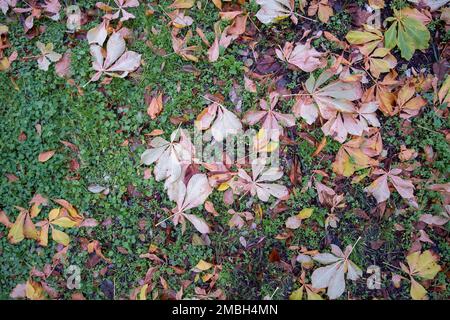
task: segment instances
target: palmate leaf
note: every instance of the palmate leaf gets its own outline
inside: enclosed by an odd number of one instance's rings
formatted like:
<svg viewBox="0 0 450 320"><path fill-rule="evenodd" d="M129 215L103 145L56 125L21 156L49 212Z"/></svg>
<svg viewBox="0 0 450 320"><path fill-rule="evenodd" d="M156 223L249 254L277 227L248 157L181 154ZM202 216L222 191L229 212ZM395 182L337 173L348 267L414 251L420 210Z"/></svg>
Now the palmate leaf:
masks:
<svg viewBox="0 0 450 320"><path fill-rule="evenodd" d="M391 49L397 46L399 49L403 58L410 60L416 50L422 50L427 48L430 38L430 34L426 26L420 21L412 17L407 15L401 10L400 11L394 10L394 16L385 20L388 22L393 22L384 35L385 39L385 47Z"/></svg>

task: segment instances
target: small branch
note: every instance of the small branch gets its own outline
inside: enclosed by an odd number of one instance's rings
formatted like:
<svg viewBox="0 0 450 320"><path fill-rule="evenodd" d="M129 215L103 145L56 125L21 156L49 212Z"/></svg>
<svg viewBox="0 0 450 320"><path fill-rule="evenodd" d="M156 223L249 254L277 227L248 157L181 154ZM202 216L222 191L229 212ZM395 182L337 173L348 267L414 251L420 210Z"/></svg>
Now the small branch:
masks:
<svg viewBox="0 0 450 320"><path fill-rule="evenodd" d="M201 97L205 98L204 99L216 104L226 109L227 108L223 105L211 99L210 99L207 97L203 95Z"/></svg>
<svg viewBox="0 0 450 320"><path fill-rule="evenodd" d="M291 94L281 95L281 97L286 97L301 96L312 96L312 94L306 93L300 93L302 94L298 93L300 94Z"/></svg>
<svg viewBox="0 0 450 320"><path fill-rule="evenodd" d="M320 21L307 17L302 15L295 12L293 12L294 15L300 18L301 18L317 23Z"/></svg>

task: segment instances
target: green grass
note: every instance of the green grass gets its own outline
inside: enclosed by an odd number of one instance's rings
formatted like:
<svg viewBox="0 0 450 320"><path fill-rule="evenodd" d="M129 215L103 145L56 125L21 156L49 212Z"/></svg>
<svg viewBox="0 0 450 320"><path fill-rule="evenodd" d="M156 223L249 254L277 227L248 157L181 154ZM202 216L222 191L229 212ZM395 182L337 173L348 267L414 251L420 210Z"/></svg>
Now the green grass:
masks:
<svg viewBox="0 0 450 320"><path fill-rule="evenodd" d="M156 245L164 262L153 277L157 283L161 275L173 290L178 291L182 280L195 280L191 270L201 259L223 265L217 284L229 298L260 299L275 292L274 299L287 299L299 274L298 267L288 274L279 264L269 262L268 257L273 248L277 248L283 261L288 261L297 254L288 248L293 244L327 252L330 241L344 247L362 237L351 258L363 268L371 264L382 264L385 259L403 259L411 244L409 235L393 231L394 222L401 222L409 233L420 214L432 212L422 207L417 211L409 208L402 215L368 221L356 216L353 210L359 207L369 213L373 203L368 202L362 185L352 185L349 178L345 182L348 195L346 208L336 211L341 220L337 229L323 228L328 211L318 203L316 190L309 187L304 194L300 190L307 185L315 170L324 170L333 177L330 160L310 156L316 150L307 141L297 138L298 146L289 147L288 153L299 158L303 183L292 190L287 211L273 213L273 202L262 204L263 218L240 230L230 229L227 224L230 217L221 199L222 193L215 191L211 198L220 217L213 217L200 208L192 211L216 226L209 246L192 245L195 232L190 224L183 235L180 226L165 229L154 225L167 214L162 208L172 209L174 205L165 194L162 183L143 179L144 167L139 164L140 156L145 149L145 135L155 129L163 129L165 139L177 126L170 122L171 117L187 115L189 121L182 126L191 127L194 119L207 103L200 95L207 93L219 93L228 98L234 83L243 85L244 64L238 53L246 45L232 44L213 65L207 61L205 45L195 66L201 72L198 76L182 68L191 64L172 53L171 34L164 15L145 16L143 10L134 10L137 19L125 23L136 35L128 49L142 53L144 64L136 75L122 79L115 78L109 85L88 82L93 73L87 41L72 38L66 33L64 24L45 19L37 20L36 25L46 25L46 32L28 41L18 20L8 21L10 42L20 57L38 54L36 41L53 42L56 52L63 53L69 50L72 54L71 77L82 90L82 94L65 80L56 76L53 65L47 73L39 70L35 60L13 62L10 71L0 74L0 205L13 222L18 214L17 206L27 207L34 194L39 193L51 199L62 198L76 206L81 213L100 222L111 220L110 224L88 229L69 230L72 242L65 262L57 268L47 282L68 300L73 292L65 288L64 270L71 264L81 267L81 292L88 299L108 299L102 288L110 281L115 285L115 298L127 298L154 263L138 256L147 252L150 244ZM400 130L401 125L397 117L385 120L382 140L397 153L401 144L419 151L430 144L438 156L433 163L416 169L415 175L428 178L436 171L441 172L437 183L445 183L450 155L445 136L435 132L448 127L447 120L440 119L431 109L413 121L414 134L400 138L385 132ZM17 284L27 280L32 266L42 270L51 260L57 249L55 242L49 241L49 247L39 247L35 241L25 240L16 245L9 244L6 238L7 230L0 224L0 299L6 299ZM220 18L211 2L202 0L204 10L190 10L195 26L201 27L210 41L214 38L213 24ZM286 219L306 207L315 207L314 215L304 222L288 241L274 238L283 231ZM161 90L168 99L161 114L155 121L147 116L144 95L146 89ZM93 257L81 248L82 238L100 241L103 252L112 262L101 261L93 267L87 263ZM243 111L256 107L266 91L259 87L258 94L242 93ZM443 263L448 263L450 247L445 241L429 232ZM436 193L422 188L416 192L422 204L434 203L440 196ZM380 296L379 292L366 292L363 279L348 287L366 298ZM331 19L330 31L338 32L341 22L349 27L348 13L342 13ZM388 278L383 278L392 298L408 298L408 287L393 290ZM99 184L111 189L108 195L93 194L86 189L91 184ZM55 156L45 163L38 162L38 154L47 150L56 150ZM323 154L335 154L341 145L329 139ZM248 197L244 197L232 207L238 211L254 209L247 205ZM384 251L371 250L369 242L384 239ZM156 55L146 43L146 39L166 52L165 56ZM62 145L61 140L71 141L79 148L79 155ZM205 286L200 280L183 292L185 297L194 297L194 286ZM76 172L69 172L69 162L76 158L81 168ZM305 74L293 74L291 87L305 79ZM309 132L318 142L324 136L318 127ZM391 209L403 201L397 195L387 203ZM432 292L433 299L444 299L449 292ZM434 283L449 285L443 272ZM95 1L80 1L79 5L85 8L93 7ZM244 7L254 13L259 8L252 1ZM240 242L239 237L254 245L247 251ZM185 268L186 273L178 276L173 270L174 266ZM8 182L7 173L17 175L18 181ZM195 34L191 44L202 45L201 39ZM95 19L83 28L88 30L99 22ZM440 205L430 206L433 213L439 213ZM278 27L288 29L291 22L285 21ZM18 138L22 132L28 137L22 143ZM166 8L172 1L162 1L159 5ZM43 128L40 136L35 129L38 123ZM120 247L125 248L129 254L119 253ZM0 15L0 24L6 23L4 15ZM47 214L50 208L44 208L41 217ZM288 185L289 181L287 174L282 180ZM394 6L399 7L404 2L396 1ZM121 146L126 139L130 143L126 146Z"/></svg>

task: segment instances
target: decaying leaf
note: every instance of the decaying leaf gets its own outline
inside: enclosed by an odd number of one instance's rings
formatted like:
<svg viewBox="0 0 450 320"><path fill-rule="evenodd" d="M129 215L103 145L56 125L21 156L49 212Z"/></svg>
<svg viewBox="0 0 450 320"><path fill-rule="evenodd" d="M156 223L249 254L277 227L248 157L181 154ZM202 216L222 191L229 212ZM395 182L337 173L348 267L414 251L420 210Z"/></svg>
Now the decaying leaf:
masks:
<svg viewBox="0 0 450 320"><path fill-rule="evenodd" d="M290 42L286 42L282 50L276 49L277 56L280 60L285 61L291 65L293 65L306 72L311 72L326 65L326 62L323 58L324 54L317 51L316 49L312 48L309 42L305 44L297 43L294 47L294 44Z"/></svg>
<svg viewBox="0 0 450 320"><path fill-rule="evenodd" d="M93 68L97 73L92 77L90 81L97 81L104 74L115 77L125 78L130 72L135 71L139 66L141 62L141 55L132 51L126 51L126 44L123 36L119 33L113 33L108 40L106 47L106 59L103 54L103 48L99 45L95 44L90 46L90 52L94 59L93 64Z"/></svg>
<svg viewBox="0 0 450 320"><path fill-rule="evenodd" d="M423 280L429 280L434 279L438 272L441 271L441 267L437 264L438 256L429 250L422 252L418 251L414 252L407 256L406 261L408 265L407 267L402 263L400 264L403 271L407 273L410 277L411 283L410 296L415 300L422 300L426 295L427 291L415 278Z"/></svg>
<svg viewBox="0 0 450 320"><path fill-rule="evenodd" d="M36 44L41 53L40 56L37 61L39 69L44 70L42 71L47 71L51 63L51 62L55 62L60 60L62 57L62 55L53 51L53 47L54 48L52 43L48 43L45 45L42 43L38 41Z"/></svg>
<svg viewBox="0 0 450 320"><path fill-rule="evenodd" d="M290 127L295 125L295 119L293 115L289 114L284 114L275 110L275 106L277 105L279 98L279 94L276 92L270 92L269 103L263 99L260 100L260 106L263 111L251 111L247 112L244 116L243 121L249 124L249 125L253 125L259 122L262 122L262 127L265 131L270 140L277 141L279 140L279 136L283 133L283 127Z"/></svg>
<svg viewBox="0 0 450 320"><path fill-rule="evenodd" d="M212 189L208 182L207 176L204 174L196 174L192 176L187 185L181 184L179 189L178 196L176 201L177 205L172 211L173 212L172 219L176 225L180 222L184 224L184 218L191 222L196 229L202 234L211 232L207 223L201 218L193 214L185 213L189 210L202 205L205 201L212 191Z"/></svg>
<svg viewBox="0 0 450 320"><path fill-rule="evenodd" d="M248 192L253 196L257 195L259 199L265 202L269 200L270 195L271 195L279 199L286 199L289 195L288 189L283 185L272 183L266 183L276 181L282 177L283 173L279 168L271 167L263 172L265 165L265 160L261 159L257 159L252 162L252 176L250 177L243 169L239 169L238 175L239 179L231 186L237 189L237 193Z"/></svg>
<svg viewBox="0 0 450 320"><path fill-rule="evenodd" d="M256 16L262 23L267 24L277 22L291 16L294 11L294 0L258 0L255 2L261 6L260 10L256 14Z"/></svg>
<svg viewBox="0 0 450 320"><path fill-rule="evenodd" d="M320 253L312 257L314 260L322 264L326 264L328 266L316 269L311 276L312 283L312 287L317 289L322 288L327 288L327 294L330 299L335 299L341 296L345 290L345 273L347 273L347 279L355 281L359 279L362 275L362 270L349 259L354 247L350 245L346 247L344 253L337 245L331 244L331 253Z"/></svg>
<svg viewBox="0 0 450 320"><path fill-rule="evenodd" d="M199 114L195 122L196 127L201 130L205 130L210 128L211 133L215 140L220 142L225 138L230 135L235 135L242 131L242 125L239 119L233 112L229 111L226 107L221 104L213 102Z"/></svg>
<svg viewBox="0 0 450 320"><path fill-rule="evenodd" d="M395 188L402 198L409 200L414 200L414 186L411 181L403 179L398 176L403 170L396 168L398 169L392 169L387 172L381 169L378 169L373 172L374 175L380 175L380 177L373 181L371 185L366 188L365 187L365 191L373 195L376 199L378 203L386 201L390 196L390 192L388 184L389 183Z"/></svg>

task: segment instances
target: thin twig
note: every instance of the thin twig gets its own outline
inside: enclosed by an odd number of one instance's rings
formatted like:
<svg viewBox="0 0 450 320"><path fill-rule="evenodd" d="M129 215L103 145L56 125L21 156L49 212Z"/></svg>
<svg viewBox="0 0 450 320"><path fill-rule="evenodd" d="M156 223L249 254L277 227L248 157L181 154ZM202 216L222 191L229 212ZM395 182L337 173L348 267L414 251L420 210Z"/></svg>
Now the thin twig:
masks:
<svg viewBox="0 0 450 320"><path fill-rule="evenodd" d="M317 23L320 21L307 17L302 15L295 12L293 12L293 14L300 18L301 18Z"/></svg>

